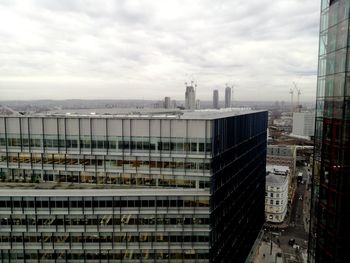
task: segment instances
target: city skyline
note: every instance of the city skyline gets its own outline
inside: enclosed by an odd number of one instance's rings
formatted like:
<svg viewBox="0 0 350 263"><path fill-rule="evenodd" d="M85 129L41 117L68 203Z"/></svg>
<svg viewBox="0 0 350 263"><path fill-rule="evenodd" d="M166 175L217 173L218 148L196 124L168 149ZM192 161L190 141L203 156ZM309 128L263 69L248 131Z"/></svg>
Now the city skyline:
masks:
<svg viewBox="0 0 350 263"><path fill-rule="evenodd" d="M0 6L0 21L3 26L0 30L0 56L2 63L0 74L0 88L3 100L34 99L65 99L70 98L93 99L104 99L108 98L123 99L133 98L148 99L169 96L177 100L183 99L184 82L194 79L198 84L197 93L200 100L211 100L213 89L222 89L227 82L233 82L237 86L235 93L237 100L250 100L258 93L260 100L289 100L289 91L293 81L297 82L302 92L302 101L312 101L315 97L319 7L318 2L307 3L296 1L273 3L262 1L250 1L243 4L224 1L213 3L208 1L184 2L163 1L159 3L144 1L106 1L96 6L95 2L85 1L81 2L69 1L52 2L36 1L17 2L13 1L1 1Z"/></svg>

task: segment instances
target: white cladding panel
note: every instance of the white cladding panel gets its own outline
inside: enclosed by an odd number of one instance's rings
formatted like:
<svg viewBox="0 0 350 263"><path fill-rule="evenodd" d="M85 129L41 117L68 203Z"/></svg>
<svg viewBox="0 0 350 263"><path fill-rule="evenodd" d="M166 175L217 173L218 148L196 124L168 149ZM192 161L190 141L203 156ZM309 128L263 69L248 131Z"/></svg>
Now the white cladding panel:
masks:
<svg viewBox="0 0 350 263"><path fill-rule="evenodd" d="M128 119L124 119L123 122L123 136L128 137L130 137L131 133L130 135L130 120Z"/></svg>
<svg viewBox="0 0 350 263"><path fill-rule="evenodd" d="M150 136L153 137L160 137L160 120L158 119L153 119L155 120L150 120Z"/></svg>
<svg viewBox="0 0 350 263"><path fill-rule="evenodd" d="M67 135L79 135L79 119L77 118L67 118L66 121L66 131Z"/></svg>
<svg viewBox="0 0 350 263"><path fill-rule="evenodd" d="M44 134L51 135L57 135L57 118L44 118Z"/></svg>
<svg viewBox="0 0 350 263"><path fill-rule="evenodd" d="M172 132L171 130L170 132L170 126L171 121L169 120L161 120L161 136L164 137L170 137L170 136ZM175 127L173 126L173 124L171 128Z"/></svg>
<svg viewBox="0 0 350 263"><path fill-rule="evenodd" d="M131 123L131 128L132 136L148 136L149 134L149 121L147 120L133 120L132 118Z"/></svg>
<svg viewBox="0 0 350 263"><path fill-rule="evenodd" d="M207 125L206 129L207 127L207 138L211 138L212 136L212 131L213 121L207 121L206 127Z"/></svg>
<svg viewBox="0 0 350 263"><path fill-rule="evenodd" d="M65 131L67 135L79 135L79 120L80 122L80 135L90 135L90 120L91 122L92 135L99 136L124 136L141 136L162 137L177 137L202 138L211 138L211 131L212 121L208 120L203 120L163 119L128 119L98 118L54 117L47 117L43 118L39 117L22 118L12 117L5 118L1 116L0 121L0 132L4 134L5 130L4 120L7 119L6 127L8 133L20 133L20 126L23 134L27 134L29 124L31 134L42 134L42 120L44 120L44 124L45 134L54 135L58 133L64 137ZM108 131L106 134L106 127Z"/></svg>
<svg viewBox="0 0 350 263"><path fill-rule="evenodd" d="M30 119L26 118L20 118L21 122L21 130L22 134L28 134L28 120Z"/></svg>
<svg viewBox="0 0 350 263"><path fill-rule="evenodd" d="M205 121L201 120L190 120L192 121L188 121L188 137L191 138L205 138L206 134L205 134L206 132Z"/></svg>
<svg viewBox="0 0 350 263"><path fill-rule="evenodd" d="M172 137L186 137L186 120L172 120Z"/></svg>
<svg viewBox="0 0 350 263"><path fill-rule="evenodd" d="M59 118L58 119L58 124L59 128L58 126L59 134L62 136L64 136L65 132L65 119Z"/></svg>
<svg viewBox="0 0 350 263"><path fill-rule="evenodd" d="M122 136L122 120L120 119L108 119L108 136Z"/></svg>
<svg viewBox="0 0 350 263"><path fill-rule="evenodd" d="M0 133L5 133L5 118L4 117L0 117Z"/></svg>
<svg viewBox="0 0 350 263"><path fill-rule="evenodd" d="M84 118L80 119L80 134L84 136L92 134L90 132L90 123L91 119L89 118Z"/></svg>
<svg viewBox="0 0 350 263"><path fill-rule="evenodd" d="M29 118L30 133L33 134L42 134L42 119L40 118Z"/></svg>
<svg viewBox="0 0 350 263"><path fill-rule="evenodd" d="M101 119L97 119L91 119L92 125L92 135L95 136L106 136L106 120L105 118Z"/></svg>
<svg viewBox="0 0 350 263"><path fill-rule="evenodd" d="M19 118L7 118L7 122L6 125L7 123L6 129L7 127L7 133L19 134L20 128Z"/></svg>

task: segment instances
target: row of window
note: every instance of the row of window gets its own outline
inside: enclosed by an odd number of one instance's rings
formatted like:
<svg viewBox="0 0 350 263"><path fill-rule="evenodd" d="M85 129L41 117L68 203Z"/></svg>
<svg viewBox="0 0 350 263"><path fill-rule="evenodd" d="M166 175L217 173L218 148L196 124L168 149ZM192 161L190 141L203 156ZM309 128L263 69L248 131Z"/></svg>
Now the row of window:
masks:
<svg viewBox="0 0 350 263"><path fill-rule="evenodd" d="M67 166L73 168L78 168L107 169L134 169L147 170L152 169L185 170L191 170L198 171L209 170L211 169L209 160L201 159L168 158L162 158L162 160L155 160L144 157L122 157L100 156L76 155L54 154L36 154L14 153L0 153L0 165L4 166L10 165L22 166L27 164L52 167L59 166Z"/></svg>
<svg viewBox="0 0 350 263"><path fill-rule="evenodd" d="M46 182L72 183L83 184L87 183L92 184L116 185L146 187L155 187L159 186L163 187L180 188L195 188L197 187L196 183L198 182L198 187L208 189L210 186L209 178L204 177L167 175L153 175L136 173L138 174L127 173L83 172L55 171L55 174L50 171L46 171L43 173L34 173L34 170L10 169L0 169L0 179L5 182L19 182L23 183Z"/></svg>
<svg viewBox="0 0 350 263"><path fill-rule="evenodd" d="M282 205L284 203L283 200L279 200L273 201L275 200L270 200L269 204L272 205L276 204L274 205L280 205L281 204ZM267 199L265 203L268 203L268 201Z"/></svg>
<svg viewBox="0 0 350 263"><path fill-rule="evenodd" d="M39 260L39 262L56 262L56 260L83 260L89 262L89 260L182 260L209 259L209 254L208 250L193 250L195 249L187 250L150 250L146 249L142 250L136 250L128 249L126 250L109 250L87 251L76 251L71 250L63 251L41 250L30 252L27 250L26 252L13 250L3 251L0 255L2 262L10 260ZM51 260L53 261L46 261Z"/></svg>
<svg viewBox="0 0 350 263"><path fill-rule="evenodd" d="M284 185L286 186L281 187L283 188L279 187L271 186L267 186L267 190L272 191L282 191L288 186Z"/></svg>
<svg viewBox="0 0 350 263"><path fill-rule="evenodd" d="M209 207L209 197L183 197L183 199L173 200L169 200L165 197L157 197L157 200L151 197L141 197L140 199L129 197L123 197L107 198L85 198L81 200L73 198L70 199L57 197L37 198L14 198L0 197L0 209L7 208L17 209L19 208L23 209L30 208L48 208L52 209L57 208L83 208L87 209L98 208L147 208L164 207L162 208L170 207L182 208L195 207Z"/></svg>
<svg viewBox="0 0 350 263"><path fill-rule="evenodd" d="M89 243L127 243L150 242L157 242L186 243L209 242L209 233L193 233L183 234L174 232L164 233L146 233L148 232L140 233L86 233L82 233L18 233L0 234L0 248L3 243L23 243L21 242L30 243L82 243L80 244Z"/></svg>
<svg viewBox="0 0 350 263"><path fill-rule="evenodd" d="M282 197L285 195L282 193L270 193L269 196L273 198L273 197L280 198L278 197ZM266 198L268 195L268 194L266 191L265 194ZM279 187L276 188L279 190Z"/></svg>
<svg viewBox="0 0 350 263"><path fill-rule="evenodd" d="M46 139L38 138L21 138L17 136L9 135L6 140L4 133L0 138L0 147L4 147L41 148L65 148L73 150L76 149L93 149L117 151L126 151L130 150L137 151L163 151L203 153L206 152L211 152L211 142L207 142L203 139L169 138L134 137L130 138L115 137L106 139L92 139L89 137L82 139L77 138L73 139L57 139L57 137L52 139L44 138Z"/></svg>
<svg viewBox="0 0 350 263"><path fill-rule="evenodd" d="M68 215L37 216L31 215L15 215L9 216L4 215L0 216L0 226L14 226L18 227L25 226L67 226L65 227L74 226L109 226L132 225L199 225L203 225L201 226L209 225L209 219L207 215L162 215L160 214L156 216L154 215L128 214L123 214L119 215L116 214L112 215L80 215L82 216Z"/></svg>
<svg viewBox="0 0 350 263"><path fill-rule="evenodd" d="M273 216L274 215L269 215L268 218L270 220L274 220L272 219L283 221L284 217L284 216L277 215Z"/></svg>

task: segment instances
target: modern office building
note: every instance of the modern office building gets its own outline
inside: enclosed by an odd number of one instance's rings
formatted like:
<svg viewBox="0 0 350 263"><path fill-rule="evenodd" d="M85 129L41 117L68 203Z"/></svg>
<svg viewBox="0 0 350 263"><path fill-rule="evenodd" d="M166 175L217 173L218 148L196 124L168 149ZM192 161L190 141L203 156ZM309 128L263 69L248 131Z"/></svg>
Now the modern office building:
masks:
<svg viewBox="0 0 350 263"><path fill-rule="evenodd" d="M335 262L349 262L350 240L350 141L350 117L349 50L349 0L333 0L329 1L321 1L321 11L318 74L316 101L316 117L314 163L312 182L311 220L310 227L309 256L308 261L312 263Z"/></svg>
<svg viewBox="0 0 350 263"><path fill-rule="evenodd" d="M313 112L294 112L293 115L292 134L297 136L306 137L312 137L314 136L315 122L315 113Z"/></svg>
<svg viewBox="0 0 350 263"><path fill-rule="evenodd" d="M44 115L14 116L0 116L0 262L7 262L173 262L244 262L264 222L267 112L222 110L158 112L146 112L90 114L61 113Z"/></svg>
<svg viewBox="0 0 350 263"><path fill-rule="evenodd" d="M268 173L266 177L266 183L265 206L265 213L267 222L276 223L283 223L287 210L288 200L288 174L284 175L272 173Z"/></svg>
<svg viewBox="0 0 350 263"><path fill-rule="evenodd" d="M232 101L231 94L232 96L232 91L231 87L226 87L225 90L225 108L230 108L232 106L231 101Z"/></svg>
<svg viewBox="0 0 350 263"><path fill-rule="evenodd" d="M191 84L186 86L185 99L185 109L189 109L193 110L196 109L196 96L195 87Z"/></svg>
<svg viewBox="0 0 350 263"><path fill-rule="evenodd" d="M217 89L213 91L213 108L215 109L219 109L219 92Z"/></svg>

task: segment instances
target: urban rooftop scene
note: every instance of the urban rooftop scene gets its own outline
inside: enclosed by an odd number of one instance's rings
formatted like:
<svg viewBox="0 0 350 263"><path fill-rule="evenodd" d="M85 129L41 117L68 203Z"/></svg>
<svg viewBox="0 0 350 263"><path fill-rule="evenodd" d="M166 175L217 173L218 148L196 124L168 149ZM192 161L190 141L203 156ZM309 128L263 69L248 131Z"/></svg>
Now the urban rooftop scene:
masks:
<svg viewBox="0 0 350 263"><path fill-rule="evenodd" d="M291 1L207 1L164 0L90 1L0 0L0 263L289 263L350 263L350 79L349 40L350 0Z"/></svg>

